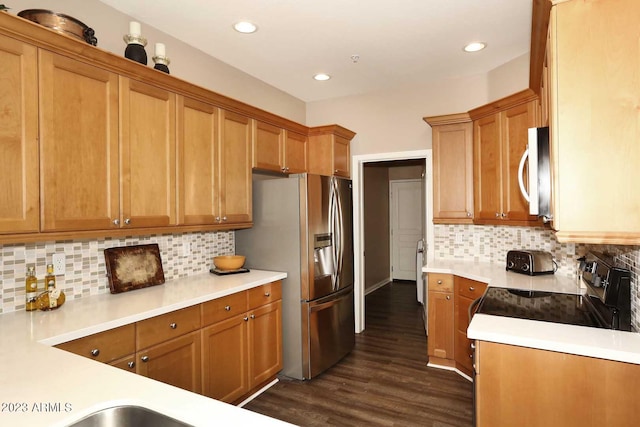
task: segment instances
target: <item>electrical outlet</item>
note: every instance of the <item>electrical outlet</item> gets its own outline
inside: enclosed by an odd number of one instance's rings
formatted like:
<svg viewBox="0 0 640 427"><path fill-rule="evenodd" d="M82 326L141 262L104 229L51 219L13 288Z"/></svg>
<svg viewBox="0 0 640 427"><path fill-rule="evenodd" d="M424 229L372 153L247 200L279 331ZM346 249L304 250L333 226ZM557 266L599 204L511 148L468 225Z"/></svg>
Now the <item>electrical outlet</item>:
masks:
<svg viewBox="0 0 640 427"><path fill-rule="evenodd" d="M182 247L182 256L189 256L191 253L191 246L190 242L183 242Z"/></svg>
<svg viewBox="0 0 640 427"><path fill-rule="evenodd" d="M66 261L65 257L66 258L64 253L54 253L52 257L52 261L54 268L54 275L64 275L65 273L66 267L65 265Z"/></svg>

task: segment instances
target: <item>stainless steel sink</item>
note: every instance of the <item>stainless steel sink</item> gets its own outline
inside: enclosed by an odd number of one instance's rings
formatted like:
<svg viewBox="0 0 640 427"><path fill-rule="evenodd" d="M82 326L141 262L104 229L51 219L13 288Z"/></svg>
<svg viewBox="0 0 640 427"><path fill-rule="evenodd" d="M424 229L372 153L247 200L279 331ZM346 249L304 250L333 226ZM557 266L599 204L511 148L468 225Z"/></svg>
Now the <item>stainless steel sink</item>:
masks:
<svg viewBox="0 0 640 427"><path fill-rule="evenodd" d="M126 406L117 406L97 411L69 425L69 427L186 427L193 426L149 409L140 406L128 405Z"/></svg>

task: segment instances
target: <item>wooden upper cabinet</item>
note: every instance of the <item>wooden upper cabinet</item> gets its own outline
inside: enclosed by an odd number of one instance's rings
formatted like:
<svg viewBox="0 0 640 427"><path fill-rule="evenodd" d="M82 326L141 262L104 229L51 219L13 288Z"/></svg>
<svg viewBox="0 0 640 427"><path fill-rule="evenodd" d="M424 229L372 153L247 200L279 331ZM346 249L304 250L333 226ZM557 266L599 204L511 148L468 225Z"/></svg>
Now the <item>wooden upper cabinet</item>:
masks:
<svg viewBox="0 0 640 427"><path fill-rule="evenodd" d="M114 228L119 219L118 116L118 76L105 70L40 49L39 56L40 167L41 177L42 231L94 230Z"/></svg>
<svg viewBox="0 0 640 427"><path fill-rule="evenodd" d="M307 136L293 132L265 123L256 120L254 121L253 140L253 168L277 172L290 173L302 173L307 171Z"/></svg>
<svg viewBox="0 0 640 427"><path fill-rule="evenodd" d="M252 120L245 116L220 109L219 165L220 175L220 207L221 223L250 223L252 219L252 183L251 179L252 161Z"/></svg>
<svg viewBox="0 0 640 427"><path fill-rule="evenodd" d="M218 109L211 105L182 96L177 97L177 193L178 223L187 225L202 224L215 224L219 215L218 166Z"/></svg>
<svg viewBox="0 0 640 427"><path fill-rule="evenodd" d="M175 178L176 161L175 144L176 137L175 126L176 102L175 93L120 76L120 114L121 148L122 227L160 227L174 225L176 221Z"/></svg>
<svg viewBox="0 0 640 427"><path fill-rule="evenodd" d="M303 173L308 171L307 161L308 157L308 140L306 136L301 134L285 130L285 141L283 153L284 153L284 164L287 173Z"/></svg>
<svg viewBox="0 0 640 427"><path fill-rule="evenodd" d="M37 51L36 47L0 35L0 74L3 83L0 87L0 169L2 173L0 177L0 233L33 232L39 231L39 178L38 155L38 108Z"/></svg>
<svg viewBox="0 0 640 427"><path fill-rule="evenodd" d="M482 224L526 225L539 225L537 218L528 214L528 204L520 192L518 181L518 171L519 163L526 149L528 138L528 128L538 126L538 105L537 97L531 90L526 90L469 112L473 120L474 194L475 214L473 223Z"/></svg>
<svg viewBox="0 0 640 427"><path fill-rule="evenodd" d="M252 164L253 168L275 171L276 172L285 172L283 148L284 148L284 129L256 120L253 123L253 160Z"/></svg>
<svg viewBox="0 0 640 427"><path fill-rule="evenodd" d="M433 176L433 223L472 223L473 214L473 126L468 113L441 116L425 117L424 119L432 128Z"/></svg>
<svg viewBox="0 0 640 427"><path fill-rule="evenodd" d="M640 39L640 2L633 0L605 1L574 1L554 5L551 14L549 56L551 72L551 123L552 205L553 224L558 240L599 244L640 244L640 193L637 188L640 177L640 123L638 109L640 102L640 51L637 44Z"/></svg>
<svg viewBox="0 0 640 427"><path fill-rule="evenodd" d="M356 134L351 131L338 125L330 125L319 127L311 128L309 134L309 140L308 161L309 173L327 176L331 176L335 175L350 178L350 142Z"/></svg>

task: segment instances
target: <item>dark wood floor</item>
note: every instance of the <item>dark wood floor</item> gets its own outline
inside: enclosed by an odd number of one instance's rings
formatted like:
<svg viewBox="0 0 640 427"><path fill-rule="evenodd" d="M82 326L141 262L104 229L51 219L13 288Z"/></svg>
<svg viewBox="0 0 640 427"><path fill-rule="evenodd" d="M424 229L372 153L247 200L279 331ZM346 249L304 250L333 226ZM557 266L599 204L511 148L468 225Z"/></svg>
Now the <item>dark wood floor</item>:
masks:
<svg viewBox="0 0 640 427"><path fill-rule="evenodd" d="M316 426L472 426L472 384L453 372L427 367L427 346L420 306L415 299L415 282L394 282L366 296L366 328L364 332L356 335L356 345L353 351L336 365L310 381L283 379L244 407L250 410L305 427Z"/></svg>

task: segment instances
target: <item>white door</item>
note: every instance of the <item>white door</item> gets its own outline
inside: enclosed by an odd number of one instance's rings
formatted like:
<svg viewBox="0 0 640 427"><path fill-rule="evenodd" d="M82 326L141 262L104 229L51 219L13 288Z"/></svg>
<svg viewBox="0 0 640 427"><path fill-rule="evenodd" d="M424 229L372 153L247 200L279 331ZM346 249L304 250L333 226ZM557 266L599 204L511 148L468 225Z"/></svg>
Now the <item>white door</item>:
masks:
<svg viewBox="0 0 640 427"><path fill-rule="evenodd" d="M390 182L391 238L391 279L410 280L416 280L416 256L417 242L423 238L423 200L422 179L414 180L399 180Z"/></svg>

